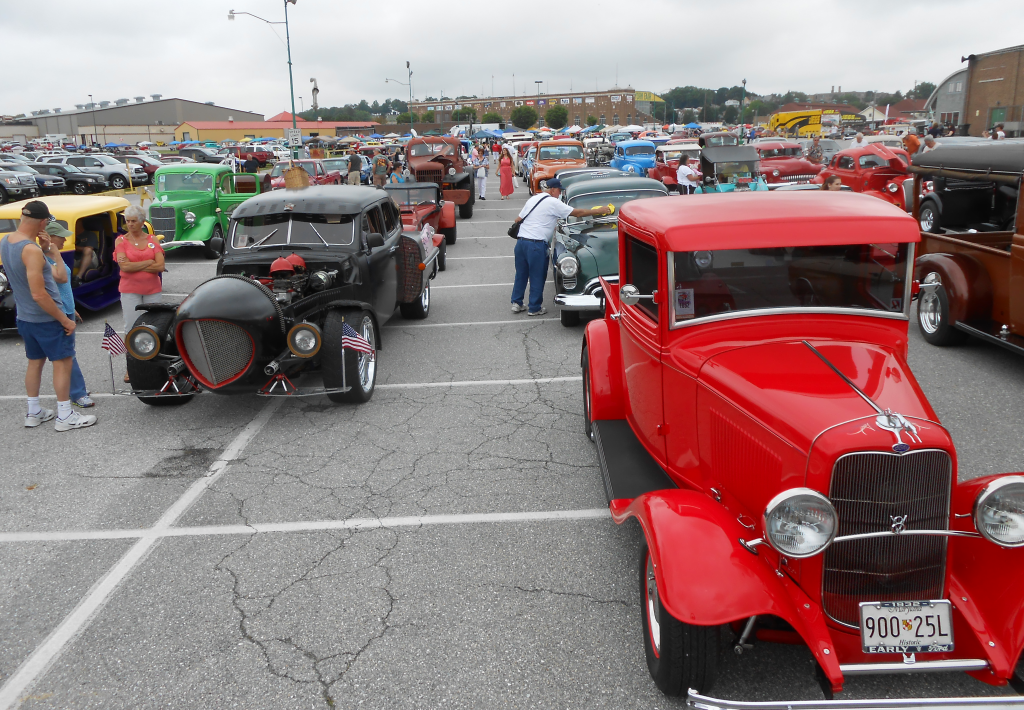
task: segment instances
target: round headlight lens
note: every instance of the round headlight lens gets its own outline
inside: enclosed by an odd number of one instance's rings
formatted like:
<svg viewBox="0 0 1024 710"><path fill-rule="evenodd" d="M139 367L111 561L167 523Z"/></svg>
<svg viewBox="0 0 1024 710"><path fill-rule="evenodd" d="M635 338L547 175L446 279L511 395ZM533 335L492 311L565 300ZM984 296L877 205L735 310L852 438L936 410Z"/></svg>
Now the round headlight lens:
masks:
<svg viewBox="0 0 1024 710"><path fill-rule="evenodd" d="M573 277L579 272L579 263L573 256L567 256L558 261L558 268L563 277Z"/></svg>
<svg viewBox="0 0 1024 710"><path fill-rule="evenodd" d="M837 530L837 516L831 503L821 493L805 488L795 488L781 493L770 501L763 516L763 523L766 537L771 546L784 555L795 558L806 558L820 553L833 541Z"/></svg>
<svg viewBox="0 0 1024 710"><path fill-rule="evenodd" d="M6 292L8 285L8 280L6 276L3 272L0 272L0 293Z"/></svg>
<svg viewBox="0 0 1024 710"><path fill-rule="evenodd" d="M450 167L452 168L449 168L448 173L450 175L455 175L456 173L456 171L454 167Z"/></svg>
<svg viewBox="0 0 1024 710"><path fill-rule="evenodd" d="M196 220L195 214L189 211L185 213L184 218L185 222L190 225L194 224Z"/></svg>
<svg viewBox="0 0 1024 710"><path fill-rule="evenodd" d="M158 353L160 349L160 340L158 335L149 326L137 326L129 332L127 340L127 346L129 351L134 358L138 360L149 360L155 357Z"/></svg>
<svg viewBox="0 0 1024 710"><path fill-rule="evenodd" d="M974 520L976 528L985 538L998 545L1005 547L1024 547L1024 476L1008 476L989 483L979 494L974 505Z"/></svg>
<svg viewBox="0 0 1024 710"><path fill-rule="evenodd" d="M773 171L773 175L774 177L778 177L780 176L780 172L778 169L774 169Z"/></svg>
<svg viewBox="0 0 1024 710"><path fill-rule="evenodd" d="M287 341L289 349L295 356L303 358L313 357L320 349L322 340L320 330L314 323L298 323L288 333Z"/></svg>
<svg viewBox="0 0 1024 710"><path fill-rule="evenodd" d="M898 189L898 185L894 183L890 183L887 188L891 193L896 193Z"/></svg>
<svg viewBox="0 0 1024 710"><path fill-rule="evenodd" d="M712 265L713 255L711 251L699 251L694 253L694 261L698 267L704 269L708 268Z"/></svg>

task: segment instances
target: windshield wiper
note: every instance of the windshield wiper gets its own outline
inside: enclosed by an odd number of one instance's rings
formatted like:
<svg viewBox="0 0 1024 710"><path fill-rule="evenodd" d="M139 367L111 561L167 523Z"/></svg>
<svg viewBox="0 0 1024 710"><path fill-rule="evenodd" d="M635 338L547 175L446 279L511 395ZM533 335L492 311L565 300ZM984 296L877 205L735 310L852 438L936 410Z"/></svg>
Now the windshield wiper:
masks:
<svg viewBox="0 0 1024 710"><path fill-rule="evenodd" d="M329 247L330 245L322 236L313 224L309 222L309 226L323 243L325 246Z"/></svg>
<svg viewBox="0 0 1024 710"><path fill-rule="evenodd" d="M257 248L279 231L280 230L276 228L270 233L248 248L251 250Z"/></svg>

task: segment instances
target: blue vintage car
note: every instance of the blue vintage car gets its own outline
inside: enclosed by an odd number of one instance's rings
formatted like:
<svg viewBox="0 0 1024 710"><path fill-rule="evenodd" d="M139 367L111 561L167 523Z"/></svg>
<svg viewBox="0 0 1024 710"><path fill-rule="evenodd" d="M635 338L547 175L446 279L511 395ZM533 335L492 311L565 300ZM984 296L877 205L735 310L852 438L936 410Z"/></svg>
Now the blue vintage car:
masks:
<svg viewBox="0 0 1024 710"><path fill-rule="evenodd" d="M534 164L536 159L536 153L537 149L535 145L529 149L526 155L520 160L520 175L524 184L528 184L530 179L529 177L532 173Z"/></svg>
<svg viewBox="0 0 1024 710"><path fill-rule="evenodd" d="M694 193L720 193L749 190L754 191L768 191L768 186L760 170L760 155L753 145L737 146L706 147L701 150L701 163L702 183Z"/></svg>
<svg viewBox="0 0 1024 710"><path fill-rule="evenodd" d="M635 140L615 143L615 153L610 163L610 167L646 176L647 170L655 166L655 151L656 147L653 142L644 140Z"/></svg>

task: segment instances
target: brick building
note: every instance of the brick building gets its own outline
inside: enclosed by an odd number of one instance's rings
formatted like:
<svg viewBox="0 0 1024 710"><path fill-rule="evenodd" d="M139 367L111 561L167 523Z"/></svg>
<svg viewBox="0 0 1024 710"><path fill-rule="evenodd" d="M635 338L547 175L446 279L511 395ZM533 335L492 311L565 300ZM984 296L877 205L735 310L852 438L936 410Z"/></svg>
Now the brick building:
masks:
<svg viewBox="0 0 1024 710"><path fill-rule="evenodd" d="M486 113L494 112L500 114L503 122L508 122L512 111L519 105L529 106L538 112L538 127L545 126L544 115L549 108L556 105L563 105L568 110L568 125L586 125L588 116L593 116L599 123L611 125L624 125L654 121L654 117L640 109L649 107L650 102L638 102L636 96L638 92L631 88L615 88L605 91L542 94L471 99L435 101L417 101L410 104L411 110L421 116L428 111L433 111L437 123L451 121L453 112L462 108L475 108L478 123ZM649 104L642 106L637 103Z"/></svg>
<svg viewBox="0 0 1024 710"><path fill-rule="evenodd" d="M1007 135L1019 136L1022 128L1022 109L1024 102L1024 44L986 53L969 55L964 115L960 119L962 124L969 124L969 135L980 136L982 131L998 123L1004 123Z"/></svg>

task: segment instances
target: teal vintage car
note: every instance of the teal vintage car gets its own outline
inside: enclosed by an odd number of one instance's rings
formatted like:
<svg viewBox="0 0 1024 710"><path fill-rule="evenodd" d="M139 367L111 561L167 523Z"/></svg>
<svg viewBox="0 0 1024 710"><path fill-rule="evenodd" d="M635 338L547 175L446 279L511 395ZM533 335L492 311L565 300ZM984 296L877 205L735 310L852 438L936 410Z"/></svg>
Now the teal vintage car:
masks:
<svg viewBox="0 0 1024 710"><path fill-rule="evenodd" d="M573 208L589 209L601 205L615 205L615 213L606 217L581 219L570 217L560 223L553 240L550 253L555 285L554 303L560 307L560 321L565 327L579 324L581 311L601 311L601 300L596 292L600 289L599 277L617 277L619 269L618 246L618 212L622 205L633 200L665 196L669 194L666 186L657 180L635 176L618 176L578 181L564 188L561 199Z"/></svg>
<svg viewBox="0 0 1024 710"><path fill-rule="evenodd" d="M213 260L220 256L231 213L237 206L250 197L270 190L269 175L234 173L230 165L192 163L162 166L154 175L156 189L154 201L148 210L155 234L164 236L163 246L166 251L188 246L202 248L205 257Z"/></svg>
<svg viewBox="0 0 1024 710"><path fill-rule="evenodd" d="M700 155L702 179L701 185L696 188L695 193L724 193L738 191L768 191L768 185L760 170L760 155L753 145L729 145L714 147L704 147Z"/></svg>

